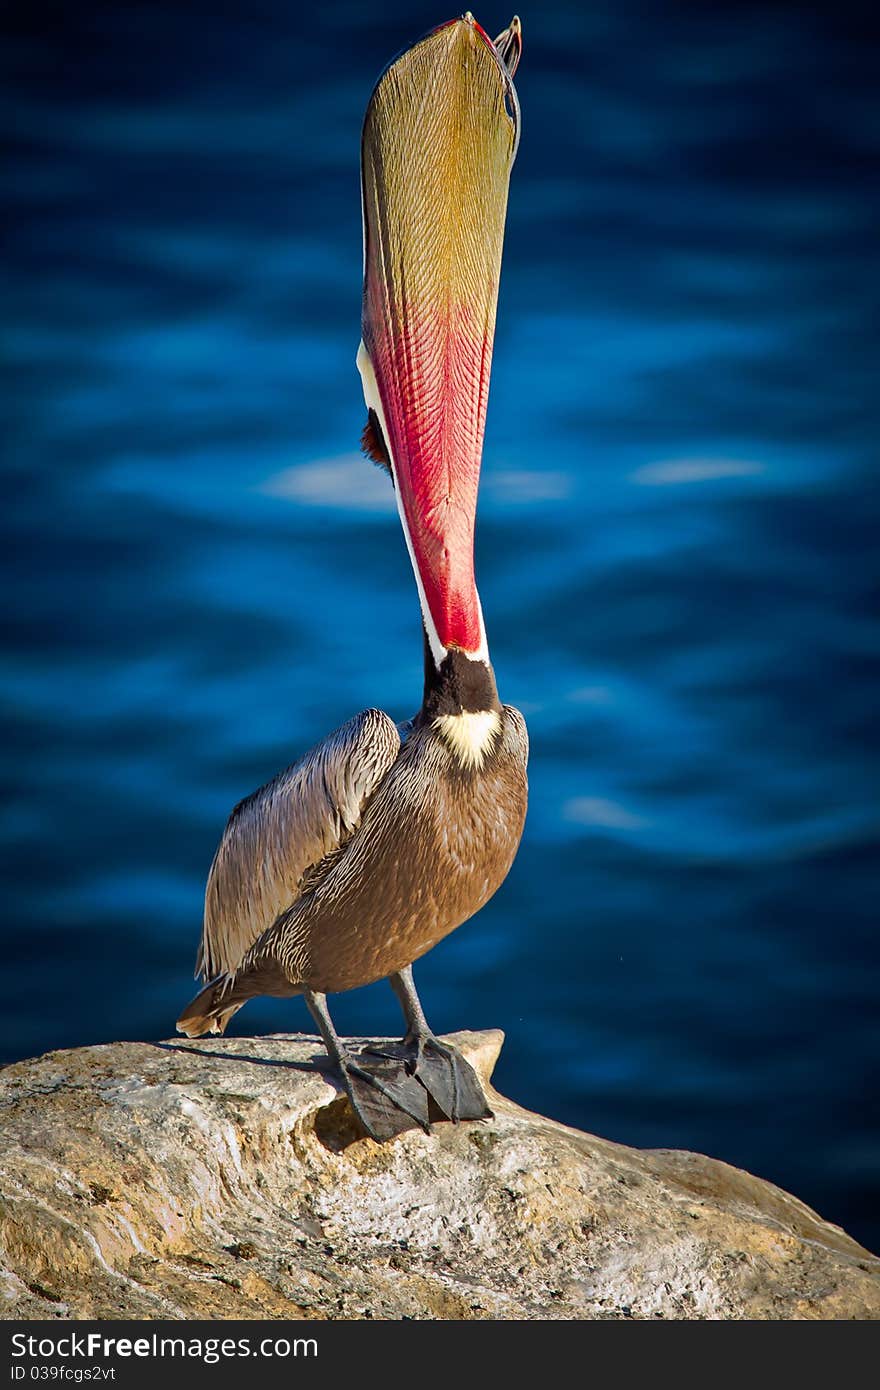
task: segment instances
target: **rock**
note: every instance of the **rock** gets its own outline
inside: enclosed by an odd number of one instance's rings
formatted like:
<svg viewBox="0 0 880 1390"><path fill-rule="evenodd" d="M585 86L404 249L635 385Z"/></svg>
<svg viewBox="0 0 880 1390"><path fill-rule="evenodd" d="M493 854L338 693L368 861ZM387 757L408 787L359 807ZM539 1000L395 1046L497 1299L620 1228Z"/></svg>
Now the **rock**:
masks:
<svg viewBox="0 0 880 1390"><path fill-rule="evenodd" d="M112 1044L60 1052L10 1066L0 1074L3 1150L0 1160L0 1305L6 1318L362 1318L529 1319L566 1318L868 1318L880 1316L880 1262L788 1193L721 1162L685 1152L632 1150L531 1114L491 1091L494 1120L409 1133L382 1147L364 1137L339 1089L315 1067L325 1062L314 1038L280 1035L267 1038ZM454 1038L487 1083L503 1040L500 1033L458 1034Z"/></svg>

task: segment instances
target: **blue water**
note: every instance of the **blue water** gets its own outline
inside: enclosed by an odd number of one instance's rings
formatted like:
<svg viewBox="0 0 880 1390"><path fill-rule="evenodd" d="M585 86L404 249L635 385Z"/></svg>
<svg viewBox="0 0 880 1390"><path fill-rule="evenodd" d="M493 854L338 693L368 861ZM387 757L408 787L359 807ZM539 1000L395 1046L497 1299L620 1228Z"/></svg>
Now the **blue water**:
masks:
<svg viewBox="0 0 880 1390"><path fill-rule="evenodd" d="M523 138L513 179L478 532L478 575L501 692L526 713L532 738L531 803L524 844L509 880L486 910L422 962L416 974L435 1029L504 1027L499 1086L525 1105L626 1143L700 1149L777 1181L878 1247L877 673L878 115L874 56L846 10L598 2L524 11ZM4 205L4 709L2 1056L8 1059L103 1039L167 1037L189 993L206 869L231 804L356 710L375 703L402 719L420 700L421 638L415 591L387 484L356 452L364 414L355 367L360 296L359 126L373 80L391 54L447 15L423 4L190 3L78 6L23 25L2 47L4 120L16 138L0 174ZM377 985L334 1001L342 1030L385 1033L399 1027L391 991ZM260 1001L237 1017L237 1032L308 1028L302 1002ZM477 16L500 30L508 12Z"/></svg>

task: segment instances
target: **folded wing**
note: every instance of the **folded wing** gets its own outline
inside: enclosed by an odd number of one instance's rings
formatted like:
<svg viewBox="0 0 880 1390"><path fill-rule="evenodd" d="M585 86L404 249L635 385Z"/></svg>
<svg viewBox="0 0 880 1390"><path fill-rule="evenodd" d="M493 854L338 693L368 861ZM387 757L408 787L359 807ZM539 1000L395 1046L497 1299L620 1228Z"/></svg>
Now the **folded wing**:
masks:
<svg viewBox="0 0 880 1390"><path fill-rule="evenodd" d="M235 972L246 953L266 929L308 889L323 861L341 849L356 832L368 802L400 751L400 734L389 716L374 708L360 713L325 738L307 754L234 808L212 863L206 891L204 925L197 961L197 974L204 979Z"/></svg>

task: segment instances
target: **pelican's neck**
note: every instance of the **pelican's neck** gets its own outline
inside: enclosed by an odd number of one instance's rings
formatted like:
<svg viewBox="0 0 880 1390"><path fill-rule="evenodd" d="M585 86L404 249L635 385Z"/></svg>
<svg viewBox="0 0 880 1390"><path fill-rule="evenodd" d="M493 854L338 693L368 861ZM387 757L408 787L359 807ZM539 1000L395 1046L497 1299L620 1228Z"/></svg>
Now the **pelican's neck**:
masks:
<svg viewBox="0 0 880 1390"><path fill-rule="evenodd" d="M434 659L432 643L426 630L425 639L425 683L421 720L435 731L455 756L461 766L470 770L479 770L495 744L501 725L501 707L492 668L488 661L456 649L449 650L438 665Z"/></svg>

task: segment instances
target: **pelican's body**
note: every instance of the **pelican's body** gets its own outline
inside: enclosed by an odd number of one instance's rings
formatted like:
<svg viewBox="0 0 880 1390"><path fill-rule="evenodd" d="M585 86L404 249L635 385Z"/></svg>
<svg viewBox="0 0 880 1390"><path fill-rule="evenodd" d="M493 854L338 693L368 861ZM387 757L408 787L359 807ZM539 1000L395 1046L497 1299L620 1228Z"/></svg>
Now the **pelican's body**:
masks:
<svg viewBox="0 0 880 1390"><path fill-rule="evenodd" d="M425 634L425 688L421 711L403 727L375 708L356 716L232 811L208 880L199 970L210 982L184 1012L177 1025L190 1035L223 1030L230 1017L249 997L303 994L357 1111L373 1137L384 1138L428 1119L428 1095L449 1118L477 1118L488 1113L475 1076L462 1058L430 1033L412 983L411 964L482 907L506 878L519 844L526 810L527 734L521 713L499 702L473 570L473 534L509 171L518 138L518 109L511 79L521 46L518 20L493 43L468 14L428 35L393 64L377 85L367 111L362 149L365 245L363 340L358 358L369 416L365 447L390 472L421 603ZM353 1059L333 1030L324 996L388 977L402 1003L408 1026L405 1042L377 1066Z"/></svg>
<svg viewBox="0 0 880 1390"><path fill-rule="evenodd" d="M519 845L526 808L527 733L521 713L501 705L488 725L484 756L473 762L473 739L466 755L443 726L418 716L404 738L388 715L374 708L354 717L303 758L236 808L229 821L211 870L207 893L204 972L222 977L217 996L225 1009L256 994L293 994L305 987L324 994L349 990L402 971L483 906L505 879ZM290 851L313 845L306 864ZM318 831L310 838L306 824L310 818Z"/></svg>
<svg viewBox="0 0 880 1390"><path fill-rule="evenodd" d="M425 725L412 730L366 807L358 832L321 875L321 881L284 915L273 931L286 940L278 954L291 961L291 973L322 994L346 991L401 972L482 907L506 878L519 844L525 812L527 746L524 723L517 711L503 710L496 746L479 773L461 768L457 755L435 729ZM263 946L272 949L272 931Z"/></svg>

